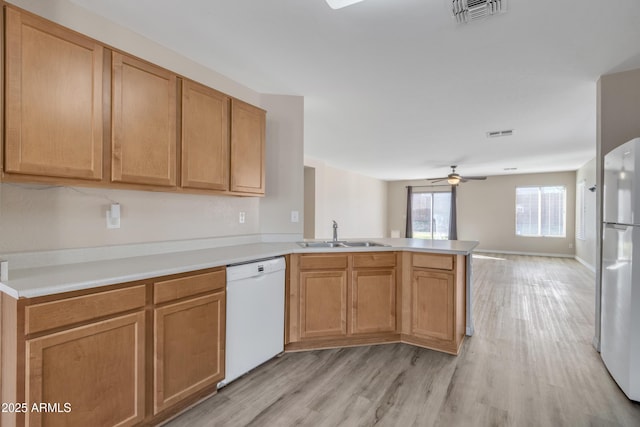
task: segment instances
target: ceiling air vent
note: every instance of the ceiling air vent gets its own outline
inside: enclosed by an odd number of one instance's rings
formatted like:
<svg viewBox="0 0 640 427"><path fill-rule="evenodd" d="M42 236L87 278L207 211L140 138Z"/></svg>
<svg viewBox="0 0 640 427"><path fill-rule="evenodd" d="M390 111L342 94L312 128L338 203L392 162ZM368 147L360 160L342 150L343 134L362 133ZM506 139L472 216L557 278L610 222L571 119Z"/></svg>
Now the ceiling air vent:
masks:
<svg viewBox="0 0 640 427"><path fill-rule="evenodd" d="M507 0L452 0L452 11L455 18L458 23L464 23L487 17L494 14L507 12Z"/></svg>
<svg viewBox="0 0 640 427"><path fill-rule="evenodd" d="M513 129L508 129L510 130L492 131L487 132L487 137L490 138L509 136L513 135L514 132Z"/></svg>

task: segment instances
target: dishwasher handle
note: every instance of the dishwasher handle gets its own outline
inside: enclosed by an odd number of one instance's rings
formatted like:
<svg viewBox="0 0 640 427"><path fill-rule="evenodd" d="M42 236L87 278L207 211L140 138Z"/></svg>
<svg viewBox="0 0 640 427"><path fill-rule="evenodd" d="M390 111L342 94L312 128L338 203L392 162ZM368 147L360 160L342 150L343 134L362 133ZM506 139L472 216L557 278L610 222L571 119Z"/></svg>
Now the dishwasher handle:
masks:
<svg viewBox="0 0 640 427"><path fill-rule="evenodd" d="M227 282L230 282L250 278L257 277L272 273L286 269L286 263L283 257L276 258L238 265L232 265L227 267Z"/></svg>

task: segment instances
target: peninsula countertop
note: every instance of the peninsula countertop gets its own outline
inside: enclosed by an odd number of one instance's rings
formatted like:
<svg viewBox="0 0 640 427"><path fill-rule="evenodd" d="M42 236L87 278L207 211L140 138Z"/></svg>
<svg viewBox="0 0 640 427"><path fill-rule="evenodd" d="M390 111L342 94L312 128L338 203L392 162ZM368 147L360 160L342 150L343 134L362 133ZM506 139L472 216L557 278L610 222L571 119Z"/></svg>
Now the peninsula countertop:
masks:
<svg viewBox="0 0 640 427"><path fill-rule="evenodd" d="M14 298L29 298L128 282L222 266L296 253L351 252L408 251L469 255L479 243L475 241L406 239L402 238L382 238L380 239L367 239L387 246L336 248L304 248L294 242L278 243L254 243L149 255L132 256L124 258L10 270L9 280L0 283L0 290Z"/></svg>

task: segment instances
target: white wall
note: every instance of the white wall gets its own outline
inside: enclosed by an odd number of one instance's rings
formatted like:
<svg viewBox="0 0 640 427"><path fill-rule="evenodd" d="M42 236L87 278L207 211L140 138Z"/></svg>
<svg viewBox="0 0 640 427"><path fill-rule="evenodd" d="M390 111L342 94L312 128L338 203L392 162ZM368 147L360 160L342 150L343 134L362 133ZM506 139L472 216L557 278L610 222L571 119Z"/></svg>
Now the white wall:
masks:
<svg viewBox="0 0 640 427"><path fill-rule="evenodd" d="M259 199L231 197L160 193L124 190L110 190L87 188L50 187L27 184L11 184L5 183L0 186L0 253L48 250L160 241L254 234L259 232ZM121 206L121 229L106 229L105 212L111 203L109 199L119 202ZM246 211L246 223L239 224L238 211Z"/></svg>
<svg viewBox="0 0 640 427"><path fill-rule="evenodd" d="M305 166L304 171L304 239L315 239L315 225L316 221L315 216L316 191L315 168Z"/></svg>
<svg viewBox="0 0 640 427"><path fill-rule="evenodd" d="M509 251L536 254L575 255L575 172L556 173L493 176L484 181L471 181L459 186L458 215L458 237L462 240L480 240L479 250ZM532 185L541 186L562 185L566 186L566 237L533 237L515 236L515 190L517 186L530 186Z"/></svg>
<svg viewBox="0 0 640 427"><path fill-rule="evenodd" d="M266 198L194 195L101 189L79 189L82 193L70 189L31 185L0 184L0 253L47 250L226 236L251 235L259 233L302 235L302 223L289 223L289 210L302 210L303 202L302 178L303 174L303 101L301 97L263 95L159 45L152 41L89 12L66 0L11 0L15 5L110 45L250 103L261 106L267 110ZM122 204L122 229L106 230L104 212L110 203L109 198ZM246 211L246 222L239 225L238 214Z"/></svg>
<svg viewBox="0 0 640 427"><path fill-rule="evenodd" d="M575 240L575 172L554 173L492 176L485 181L470 181L458 186L457 214L458 240L479 240L478 250L573 256ZM566 238L525 237L515 235L515 187L530 185L564 185L567 190L567 209ZM404 235L406 216L406 185L426 185L426 180L420 181L397 181L389 183L389 230L401 230L401 235Z"/></svg>
<svg viewBox="0 0 640 427"><path fill-rule="evenodd" d="M332 220L336 220L339 225L339 239L358 238L380 238L386 236L387 216L387 183L383 181L348 171L331 167L318 160L310 158L305 158L305 166L315 168L316 197L315 202L315 239L328 239L332 237Z"/></svg>
<svg viewBox="0 0 640 427"><path fill-rule="evenodd" d="M596 193L587 190L585 193L585 216L584 220L585 224L585 234L584 239L580 239L576 238L576 258L582 263L593 271L595 271L596 259L596 242L597 238L596 215ZM576 189L580 182L584 181L587 189L596 184L596 159L594 158L576 171Z"/></svg>
<svg viewBox="0 0 640 427"><path fill-rule="evenodd" d="M290 237L290 240L302 239L303 231L304 188L304 165L303 161L304 131L303 127L304 119L304 98L299 96L269 95L262 95L262 107L267 110L266 143L266 189L265 196L260 202L260 232L267 238L271 237L277 240ZM297 211L299 215L299 223L291 222L291 211Z"/></svg>

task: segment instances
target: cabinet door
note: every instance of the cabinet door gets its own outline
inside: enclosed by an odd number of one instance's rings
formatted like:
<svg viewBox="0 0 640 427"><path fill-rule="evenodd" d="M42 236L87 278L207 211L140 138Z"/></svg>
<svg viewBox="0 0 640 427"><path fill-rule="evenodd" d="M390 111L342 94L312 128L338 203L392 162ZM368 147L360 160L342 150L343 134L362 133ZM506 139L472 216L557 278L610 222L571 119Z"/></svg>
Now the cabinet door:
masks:
<svg viewBox="0 0 640 427"><path fill-rule="evenodd" d="M114 52L112 59L112 88L113 92L112 119L112 181L117 182L163 186L176 186L176 159L177 139L176 132L177 78L171 72L136 59Z"/></svg>
<svg viewBox="0 0 640 427"><path fill-rule="evenodd" d="M425 338L433 338L450 341L454 339L454 274L418 270L414 270L412 284L412 319L411 323L412 335Z"/></svg>
<svg viewBox="0 0 640 427"><path fill-rule="evenodd" d="M99 322L26 341L26 393L29 405L36 403L59 403L59 410L64 411L64 403L70 403L70 413L45 412L26 412L27 426L127 426L139 423L144 419L145 361L145 313L139 312Z"/></svg>
<svg viewBox="0 0 640 427"><path fill-rule="evenodd" d="M396 275L394 269L385 269L383 270L354 270L352 274L351 293L352 303L352 311L350 321L350 332L354 334L388 332L396 331Z"/></svg>
<svg viewBox="0 0 640 427"><path fill-rule="evenodd" d="M103 48L92 40L48 22L6 7L6 121L5 172L43 176L100 180L102 176L103 136Z"/></svg>
<svg viewBox="0 0 640 427"><path fill-rule="evenodd" d="M302 339L310 338L346 336L347 332L346 321L347 308L346 304L347 296L347 271L325 271L323 272L301 272L300 277L300 335Z"/></svg>
<svg viewBox="0 0 640 427"><path fill-rule="evenodd" d="M216 383L224 378L225 344L225 293L222 292L171 304L154 310L155 354L154 415L199 390Z"/></svg>
<svg viewBox="0 0 640 427"><path fill-rule="evenodd" d="M182 100L182 161L181 186L187 188L222 190L229 190L229 99L226 95L186 79L183 83Z"/></svg>
<svg viewBox="0 0 640 427"><path fill-rule="evenodd" d="M231 141L231 191L258 194L265 194L265 125L266 115L265 111L232 98Z"/></svg>

